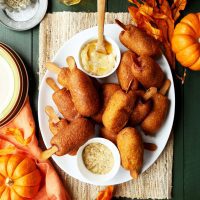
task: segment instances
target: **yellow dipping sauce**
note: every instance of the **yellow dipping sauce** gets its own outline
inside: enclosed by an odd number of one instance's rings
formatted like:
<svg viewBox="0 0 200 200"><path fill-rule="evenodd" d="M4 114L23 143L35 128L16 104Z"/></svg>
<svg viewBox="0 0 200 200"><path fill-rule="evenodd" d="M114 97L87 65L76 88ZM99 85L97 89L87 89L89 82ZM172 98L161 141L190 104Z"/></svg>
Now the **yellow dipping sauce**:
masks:
<svg viewBox="0 0 200 200"><path fill-rule="evenodd" d="M93 75L99 76L107 74L115 67L116 59L116 51L115 53L112 46L109 42L105 41L105 46L107 54L100 53L96 51L97 41L98 40L94 40L89 42L82 48L80 55L81 64L84 70Z"/></svg>
<svg viewBox="0 0 200 200"><path fill-rule="evenodd" d="M85 165L88 170L96 174L105 174L109 172L110 172L113 167L114 163L114 158L112 153L110 149L104 145L100 143L90 143L92 144L88 144L84 149L82 154L82 158Z"/></svg>

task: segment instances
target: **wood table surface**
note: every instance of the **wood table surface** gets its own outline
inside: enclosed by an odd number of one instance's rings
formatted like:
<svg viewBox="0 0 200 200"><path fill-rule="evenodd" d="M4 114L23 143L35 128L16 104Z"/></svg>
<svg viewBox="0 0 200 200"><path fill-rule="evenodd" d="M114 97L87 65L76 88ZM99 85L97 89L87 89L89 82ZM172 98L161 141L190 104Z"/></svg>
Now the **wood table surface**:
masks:
<svg viewBox="0 0 200 200"><path fill-rule="evenodd" d="M184 86L182 86L179 81L175 80L176 86L176 112L174 124L174 134L175 138L174 149L173 182L173 200L200 200L200 127L199 129L200 122L200 72L193 72L188 70ZM38 26L31 30L23 32L18 32L10 30L0 24L0 41L6 43L19 53L26 65L28 71L30 82L29 94L32 107L38 130L37 106L39 78L38 73L38 65L39 43L38 38L39 26ZM61 4L56 0L49 0L48 12L65 11L77 11L96 12L96 0L83 0L79 5L68 7ZM114 12L127 11L128 4L127 0L107 0L106 11L109 12ZM182 13L181 17L191 12L196 12L200 11L200 0L188 0L187 9ZM182 69L178 63L177 64L179 73L181 73Z"/></svg>

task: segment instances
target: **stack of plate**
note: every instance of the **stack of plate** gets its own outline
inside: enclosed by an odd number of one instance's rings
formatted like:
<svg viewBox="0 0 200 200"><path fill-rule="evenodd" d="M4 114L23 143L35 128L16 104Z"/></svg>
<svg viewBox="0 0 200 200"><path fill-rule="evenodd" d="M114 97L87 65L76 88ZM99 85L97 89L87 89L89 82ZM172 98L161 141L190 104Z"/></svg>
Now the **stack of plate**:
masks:
<svg viewBox="0 0 200 200"><path fill-rule="evenodd" d="M27 72L24 64L21 59L11 48L6 45L2 43L0 43L0 127L6 126L5 125L9 122L15 118L22 108L26 100L28 93L28 85L29 85Z"/></svg>

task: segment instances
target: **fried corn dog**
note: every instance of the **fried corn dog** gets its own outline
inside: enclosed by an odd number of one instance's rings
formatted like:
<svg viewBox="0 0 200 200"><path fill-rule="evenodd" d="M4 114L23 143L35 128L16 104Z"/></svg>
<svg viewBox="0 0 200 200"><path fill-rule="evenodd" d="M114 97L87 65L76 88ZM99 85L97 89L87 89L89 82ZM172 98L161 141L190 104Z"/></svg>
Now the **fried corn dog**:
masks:
<svg viewBox="0 0 200 200"><path fill-rule="evenodd" d="M136 59L136 54L130 51L123 52L120 64L117 70L117 76L122 89L127 92L130 88L133 90L139 89L138 88L138 82L136 78L134 76L132 72L131 68Z"/></svg>
<svg viewBox="0 0 200 200"><path fill-rule="evenodd" d="M81 116L78 112L74 105L73 101L72 100L70 92L65 88L60 89L56 84L54 80L51 78L47 78L46 81L49 86L54 90L54 92L52 96L52 98L57 107L59 111L63 116L63 117L69 121L72 121L77 118Z"/></svg>
<svg viewBox="0 0 200 200"><path fill-rule="evenodd" d="M102 119L103 124L106 128L115 132L119 132L126 124L132 111L135 104L137 98L133 91L129 91L128 93L124 93L122 90L118 90L113 94L108 102L108 103L103 114Z"/></svg>
<svg viewBox="0 0 200 200"><path fill-rule="evenodd" d="M131 25L125 25L118 20L115 20L117 24L121 26L124 29L120 34L119 38L122 44L129 49L134 52L138 55L142 56L143 55L148 56L152 56L156 57L161 55L161 50L159 44L159 42L155 40L152 36L148 35L147 33L135 26L130 24Z"/></svg>
<svg viewBox="0 0 200 200"><path fill-rule="evenodd" d="M74 149L77 149L82 145L89 139L93 136L95 132L94 128L94 124L89 120L85 118L77 118L68 125L66 129L64 129L60 132L55 135L54 136L51 140L51 144L52 146L56 146L58 149L58 151L56 151L56 155L61 156L69 153L70 152L74 151Z"/></svg>
<svg viewBox="0 0 200 200"><path fill-rule="evenodd" d="M144 120L141 124L141 127L143 131L147 134L152 136L156 134L157 132L161 127L166 118L169 108L169 99L165 96L164 96L168 90L170 86L170 81L168 80L166 80L164 85L163 86L160 91L160 93L156 93L152 98L152 100L153 106L151 111Z"/></svg>
<svg viewBox="0 0 200 200"><path fill-rule="evenodd" d="M161 88L165 79L165 75L161 68L160 67L151 57L145 56L141 56L137 58L137 62L135 62L132 66L132 72L135 78L147 89L151 87Z"/></svg>
<svg viewBox="0 0 200 200"><path fill-rule="evenodd" d="M135 128L127 127L126 127L119 132L117 136L117 146L119 150L121 158L122 166L126 169L130 171L131 176L135 179L137 179L142 167L143 161L143 157L144 151L143 142L141 137L137 130Z"/></svg>
<svg viewBox="0 0 200 200"><path fill-rule="evenodd" d="M88 76L83 72L76 67L75 61L73 57L68 57L67 60L68 66L70 67L61 69L57 66L55 64L49 63L46 64L47 69L54 71L59 74L58 75L58 82L69 90L72 97L72 100L78 112L79 113L83 116L89 117L93 115L99 111L100 107L100 102L98 92L89 76Z"/></svg>
<svg viewBox="0 0 200 200"><path fill-rule="evenodd" d="M110 98L116 91L120 89L120 86L118 84L110 83L106 83L108 84L103 84L102 87L101 95L102 99L101 98L102 104L100 111L96 114L92 116L92 120L93 119L98 123L102 123L102 116L106 106Z"/></svg>

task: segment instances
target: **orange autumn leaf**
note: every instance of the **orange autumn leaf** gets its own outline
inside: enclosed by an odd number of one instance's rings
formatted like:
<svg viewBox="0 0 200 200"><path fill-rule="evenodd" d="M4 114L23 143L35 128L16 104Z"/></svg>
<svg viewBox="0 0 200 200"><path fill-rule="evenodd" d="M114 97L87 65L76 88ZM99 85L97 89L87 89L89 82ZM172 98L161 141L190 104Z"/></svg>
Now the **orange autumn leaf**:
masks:
<svg viewBox="0 0 200 200"><path fill-rule="evenodd" d="M152 36L156 39L162 41L162 34L161 30L160 30L157 28L153 27L150 23L146 21L145 24L145 28L147 33Z"/></svg>
<svg viewBox="0 0 200 200"><path fill-rule="evenodd" d="M187 2L187 0L175 0L171 7L172 11L172 13L174 21L176 21L180 15L180 11L185 9Z"/></svg>
<svg viewBox="0 0 200 200"><path fill-rule="evenodd" d="M151 17L153 14L153 8L149 6L146 4L142 4L139 8L139 10L138 10L142 15L146 17L150 20L153 21L152 17Z"/></svg>
<svg viewBox="0 0 200 200"><path fill-rule="evenodd" d="M107 188L99 192L98 197L97 196L96 200L111 200L113 196L114 188L114 186L107 186L109 187L105 187Z"/></svg>
<svg viewBox="0 0 200 200"><path fill-rule="evenodd" d="M8 128L6 132L7 135L13 135L15 137L16 141L20 143L21 145L25 145L24 146L29 144L32 138L32 135L25 139L24 136L23 132L19 129L17 128Z"/></svg>
<svg viewBox="0 0 200 200"><path fill-rule="evenodd" d="M16 149L14 145L13 145L9 142L3 139L0 139L0 154L1 156L14 153L14 152Z"/></svg>
<svg viewBox="0 0 200 200"><path fill-rule="evenodd" d="M175 57L173 51L172 53L171 44L171 40L173 35L174 29L174 24L176 20L180 14L180 10L184 9L186 4L186 0L174 0L174 2L172 6L170 8L169 1L165 0L150 0L142 1L134 0L130 0L128 1L134 4L134 6L129 6L128 10L131 16L133 21L137 24L138 27L145 31L150 35L161 42L162 42L164 48L164 52L167 59L170 65L174 70L175 66Z"/></svg>

